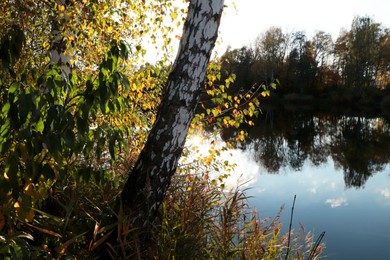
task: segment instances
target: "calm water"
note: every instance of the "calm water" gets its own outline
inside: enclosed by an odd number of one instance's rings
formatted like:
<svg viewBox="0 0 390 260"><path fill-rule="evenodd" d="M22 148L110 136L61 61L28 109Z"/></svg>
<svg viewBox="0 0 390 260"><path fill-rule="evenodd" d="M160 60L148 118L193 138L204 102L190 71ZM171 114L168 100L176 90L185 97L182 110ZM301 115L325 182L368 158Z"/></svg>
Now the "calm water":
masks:
<svg viewBox="0 0 390 260"><path fill-rule="evenodd" d="M237 172L243 174L242 180L248 180L249 194L254 197L250 201L251 205L256 206L262 216L274 216L281 205L286 205L282 218L287 233L290 211L294 195L297 195L293 223L296 228L301 222L307 231L314 230L317 236L323 231L327 232L324 239L327 245L325 253L329 259L390 259L390 122L380 118L368 118L352 116L339 116L273 112L265 114L255 128L250 129L249 137L243 146L233 152L232 160L237 163ZM227 138L230 133L224 133L222 137Z"/></svg>

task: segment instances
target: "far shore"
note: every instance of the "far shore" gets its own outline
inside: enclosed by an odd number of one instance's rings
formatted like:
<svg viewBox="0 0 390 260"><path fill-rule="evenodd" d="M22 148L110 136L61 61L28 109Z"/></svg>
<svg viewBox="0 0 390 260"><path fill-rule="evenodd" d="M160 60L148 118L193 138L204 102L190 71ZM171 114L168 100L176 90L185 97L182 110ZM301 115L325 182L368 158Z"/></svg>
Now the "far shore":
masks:
<svg viewBox="0 0 390 260"><path fill-rule="evenodd" d="M375 91L349 91L336 91L316 96L315 95L294 93L281 95L279 94L273 93L268 97L261 100L263 110L264 109L276 109L282 107L287 110L292 111L311 111L311 110L333 114L343 114L353 116L384 117L390 119L390 94L386 95L378 91L374 90Z"/></svg>

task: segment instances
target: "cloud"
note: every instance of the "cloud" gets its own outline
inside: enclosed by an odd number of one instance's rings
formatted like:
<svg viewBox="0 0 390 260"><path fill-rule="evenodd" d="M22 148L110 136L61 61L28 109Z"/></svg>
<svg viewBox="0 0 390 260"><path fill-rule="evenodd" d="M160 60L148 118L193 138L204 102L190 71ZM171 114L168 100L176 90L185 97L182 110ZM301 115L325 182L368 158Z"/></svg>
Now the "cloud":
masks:
<svg viewBox="0 0 390 260"><path fill-rule="evenodd" d="M309 192L313 193L314 194L318 193L317 192L317 188L313 187L311 187L310 189L309 187Z"/></svg>
<svg viewBox="0 0 390 260"><path fill-rule="evenodd" d="M390 198L390 190L387 188L383 188L385 189L380 190L380 194L384 196L386 199L389 198Z"/></svg>
<svg viewBox="0 0 390 260"><path fill-rule="evenodd" d="M344 198L337 198L335 199L327 199L325 202L325 204L329 204L331 207L332 208L341 207L339 206L344 206L348 205L347 200Z"/></svg>

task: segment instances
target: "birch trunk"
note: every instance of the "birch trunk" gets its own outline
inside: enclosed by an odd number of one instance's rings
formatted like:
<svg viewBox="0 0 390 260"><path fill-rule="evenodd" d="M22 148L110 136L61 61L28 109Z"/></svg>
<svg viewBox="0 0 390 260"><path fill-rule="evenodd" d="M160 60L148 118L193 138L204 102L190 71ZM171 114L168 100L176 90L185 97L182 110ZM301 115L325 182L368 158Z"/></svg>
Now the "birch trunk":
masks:
<svg viewBox="0 0 390 260"><path fill-rule="evenodd" d="M125 185L121 195L123 206L127 213L133 217L135 226L143 228L147 232L156 216L159 208L163 201L172 177L176 170L178 161L181 155L190 124L194 116L202 83L217 36L222 12L225 0L191 0L177 56L168 79L167 91L157 114L156 120L148 137L147 142L140 155Z"/></svg>
<svg viewBox="0 0 390 260"><path fill-rule="evenodd" d="M61 75L63 79L68 80L70 74L72 69L70 61L71 61L72 57L70 54L64 39L64 29L66 25L70 18L66 15L66 11L61 14L61 11L57 11L57 15L52 22L51 30L52 40L50 48L48 52L50 59L50 66L57 65L61 68ZM64 6L65 9L75 1L69 0L55 0L56 4L60 6Z"/></svg>

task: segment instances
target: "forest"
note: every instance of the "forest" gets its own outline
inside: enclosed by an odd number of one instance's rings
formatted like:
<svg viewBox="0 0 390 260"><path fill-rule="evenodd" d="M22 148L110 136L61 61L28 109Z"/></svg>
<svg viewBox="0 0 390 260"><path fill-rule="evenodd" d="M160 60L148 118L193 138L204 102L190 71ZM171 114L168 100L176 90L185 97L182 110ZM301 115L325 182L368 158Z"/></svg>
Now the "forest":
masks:
<svg viewBox="0 0 390 260"><path fill-rule="evenodd" d="M331 35L323 31L318 31L310 40L304 31L283 32L282 28L274 27L270 28L259 36L253 43L238 49L228 49L221 58L222 73L225 75L236 74L236 79L230 91L237 92L255 84L263 83L269 86L273 82L279 82L277 89L270 88L272 94L270 99L263 100L299 104L314 104L328 110L332 107L356 107L356 109L382 111L388 114L390 101L390 30L372 18L367 16L362 17L358 16L352 20L350 29L342 29L337 39L332 39ZM283 102L279 99L283 97Z"/></svg>
<svg viewBox="0 0 390 260"><path fill-rule="evenodd" d="M254 127L254 118L260 114L260 105L275 100L290 100L294 102L324 98L340 103L369 104L373 102L381 108L389 108L389 59L390 53L389 30L367 17L356 17L349 32L343 32L335 42L323 31L308 40L303 32L284 34L280 28L270 28L250 47L227 51L222 57L210 61L224 4L223 0L200 0L182 1L188 4L188 11L168 0L150 1L105 1L77 0L13 1L0 2L0 259L245 259L316 259L325 247L321 242L322 232L316 241L314 234L306 231L301 226L285 234L281 233L280 212L274 217L262 218L258 212L248 206L245 192L239 189L227 190L224 180L234 172L234 165L217 155L245 141L247 135L245 127ZM185 145L187 134L198 134L208 130L215 137L221 129L235 129L223 147L212 146L208 153L197 158L189 156L198 148ZM174 30L184 27L175 63L169 50ZM153 65L144 61L148 46L154 46L162 59Z"/></svg>

